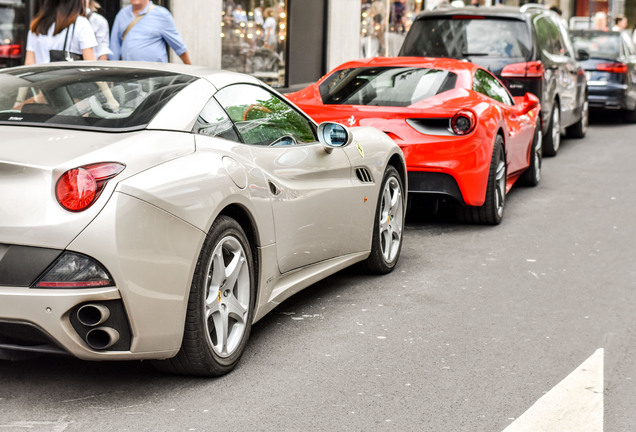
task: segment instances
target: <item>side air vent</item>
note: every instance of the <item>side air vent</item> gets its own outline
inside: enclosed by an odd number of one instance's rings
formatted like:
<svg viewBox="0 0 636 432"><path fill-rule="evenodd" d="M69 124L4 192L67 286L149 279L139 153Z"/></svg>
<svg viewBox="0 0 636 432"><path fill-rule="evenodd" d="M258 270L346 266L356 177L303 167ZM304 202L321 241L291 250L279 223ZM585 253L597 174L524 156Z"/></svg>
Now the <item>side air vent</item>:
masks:
<svg viewBox="0 0 636 432"><path fill-rule="evenodd" d="M363 183L373 183L373 179L370 173L369 172L366 168L357 168L356 171L356 175L359 180Z"/></svg>

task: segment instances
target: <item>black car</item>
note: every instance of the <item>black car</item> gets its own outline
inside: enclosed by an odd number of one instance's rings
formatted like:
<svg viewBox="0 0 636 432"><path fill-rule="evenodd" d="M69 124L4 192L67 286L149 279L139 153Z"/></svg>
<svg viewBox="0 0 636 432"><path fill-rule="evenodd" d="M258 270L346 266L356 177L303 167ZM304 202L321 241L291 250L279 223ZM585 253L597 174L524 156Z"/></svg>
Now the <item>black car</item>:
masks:
<svg viewBox="0 0 636 432"><path fill-rule="evenodd" d="M23 0L0 0L0 68L5 67L17 66L23 64L24 60L24 49L26 42L27 31L26 20L26 6Z"/></svg>
<svg viewBox="0 0 636 432"><path fill-rule="evenodd" d="M537 6L516 8L496 6L487 7L444 8L426 12L417 16L405 39L399 56L447 57L468 60L490 70L506 85L513 96L522 96L527 92L533 93L540 99L542 110L542 125L544 154L551 156L556 154L560 145L561 132L565 127L569 137L583 137L587 131L588 117L587 89L585 76L576 56L565 26L560 17L546 8ZM578 57L585 58L585 53L581 52Z"/></svg>
<svg viewBox="0 0 636 432"><path fill-rule="evenodd" d="M627 121L636 122L636 51L629 36L622 32L614 31L609 32L596 30L576 30L570 32L575 49L583 49L589 53L590 58L582 63L586 75L588 88L588 98L590 109L617 110L623 110Z"/></svg>

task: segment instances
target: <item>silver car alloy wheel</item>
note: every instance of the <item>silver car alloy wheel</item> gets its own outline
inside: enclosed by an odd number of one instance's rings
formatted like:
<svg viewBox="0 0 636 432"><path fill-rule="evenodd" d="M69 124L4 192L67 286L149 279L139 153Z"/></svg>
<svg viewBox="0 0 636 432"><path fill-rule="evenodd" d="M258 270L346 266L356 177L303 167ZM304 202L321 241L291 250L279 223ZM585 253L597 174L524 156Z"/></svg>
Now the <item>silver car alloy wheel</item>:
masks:
<svg viewBox="0 0 636 432"><path fill-rule="evenodd" d="M535 179L537 183L540 181L541 177L542 155L543 153L543 144L542 142L543 138L543 134L539 131L536 135L537 138L535 144L533 151L534 155Z"/></svg>
<svg viewBox="0 0 636 432"><path fill-rule="evenodd" d="M239 345L245 332L248 316L250 300L250 281L249 268L245 251L237 238L231 235L223 238L218 242L208 264L206 278L207 284L205 301L206 333L209 337L209 341L215 353L223 359L232 355Z"/></svg>
<svg viewBox="0 0 636 432"><path fill-rule="evenodd" d="M552 136L552 140L554 152L558 150L560 146L561 133L560 114L560 109L556 104L553 109L552 120L552 131L551 129Z"/></svg>
<svg viewBox="0 0 636 432"><path fill-rule="evenodd" d="M502 217L504 209L504 205L506 190L506 166L505 159L502 157L499 161L496 170L495 185L496 183L495 200L495 205L496 211L499 217Z"/></svg>
<svg viewBox="0 0 636 432"><path fill-rule="evenodd" d="M583 105L581 116L582 130L584 136L588 128L589 122L589 104L587 100L586 100Z"/></svg>
<svg viewBox="0 0 636 432"><path fill-rule="evenodd" d="M403 229L403 201L401 185L396 177L391 177L385 184L381 199L382 199L380 214L380 224L379 229L381 249L385 262L390 263L396 259L399 253L402 233Z"/></svg>

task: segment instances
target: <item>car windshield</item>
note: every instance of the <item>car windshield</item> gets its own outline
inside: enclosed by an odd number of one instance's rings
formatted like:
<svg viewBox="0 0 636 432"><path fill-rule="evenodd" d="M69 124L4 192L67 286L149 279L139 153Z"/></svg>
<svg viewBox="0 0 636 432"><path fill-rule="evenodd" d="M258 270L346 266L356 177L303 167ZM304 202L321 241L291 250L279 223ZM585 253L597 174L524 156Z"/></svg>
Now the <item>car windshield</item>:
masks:
<svg viewBox="0 0 636 432"><path fill-rule="evenodd" d="M446 57L461 59L474 57L521 58L528 59L531 53L531 40L528 28L524 22L519 20L483 17L461 16L450 16L420 19L414 22L403 44L400 56L417 56Z"/></svg>
<svg viewBox="0 0 636 432"><path fill-rule="evenodd" d="M320 92L324 104L339 104L385 106L405 107L455 87L457 75L450 71L412 67L361 67L337 71L320 84Z"/></svg>
<svg viewBox="0 0 636 432"><path fill-rule="evenodd" d="M584 50L592 57L611 59L617 59L620 55L620 33L594 32L571 33L572 40L575 50Z"/></svg>
<svg viewBox="0 0 636 432"><path fill-rule="evenodd" d="M59 127L97 129L107 131L119 131L143 129L172 97L197 78L191 76L159 71L129 68L116 68L105 66L84 66L79 64L72 67L59 66L22 68L0 71L0 124L12 124Z"/></svg>

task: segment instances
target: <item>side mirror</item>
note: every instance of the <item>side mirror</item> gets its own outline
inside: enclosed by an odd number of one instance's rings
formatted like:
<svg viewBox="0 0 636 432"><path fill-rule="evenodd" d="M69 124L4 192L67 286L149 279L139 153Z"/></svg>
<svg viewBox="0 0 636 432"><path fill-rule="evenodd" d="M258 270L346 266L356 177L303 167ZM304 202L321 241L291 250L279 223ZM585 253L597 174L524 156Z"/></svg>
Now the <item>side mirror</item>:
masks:
<svg viewBox="0 0 636 432"><path fill-rule="evenodd" d="M534 109L539 106L540 102L537 96L531 93L527 92L524 97L520 109L520 115L526 114Z"/></svg>
<svg viewBox="0 0 636 432"><path fill-rule="evenodd" d="M586 50L582 49L578 49L576 55L576 60L579 61L585 61L589 59L590 57L589 53Z"/></svg>
<svg viewBox="0 0 636 432"><path fill-rule="evenodd" d="M327 153L331 153L334 148L348 146L352 141L352 135L349 129L345 126L338 123L330 122L324 122L319 125L318 130L318 136L319 140L323 145Z"/></svg>

